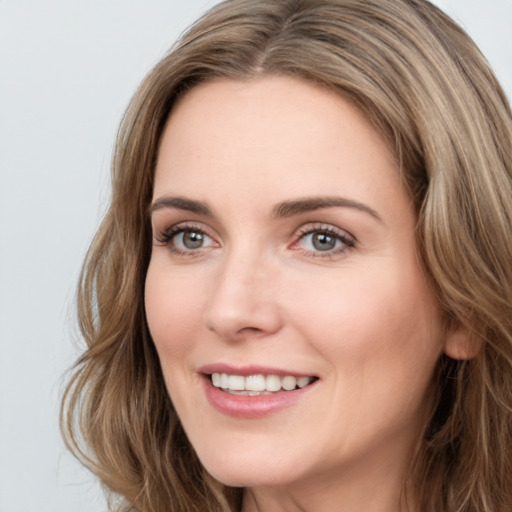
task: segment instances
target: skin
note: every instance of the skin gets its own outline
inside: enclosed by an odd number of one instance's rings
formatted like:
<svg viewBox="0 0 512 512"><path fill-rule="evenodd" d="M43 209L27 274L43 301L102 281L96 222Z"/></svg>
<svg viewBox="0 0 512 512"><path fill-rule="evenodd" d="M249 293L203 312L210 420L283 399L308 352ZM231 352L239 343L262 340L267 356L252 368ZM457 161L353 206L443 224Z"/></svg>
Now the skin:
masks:
<svg viewBox="0 0 512 512"><path fill-rule="evenodd" d="M434 368L441 354L454 349L459 338L448 329L417 257L414 235L416 216L409 197L400 180L396 159L384 139L358 109L338 95L300 80L281 77L265 77L243 82L223 80L197 86L184 96L172 112L162 139L156 169L152 220L154 244L145 287L147 320L161 363L168 391L191 442L207 470L223 484L246 487L243 511L397 512L402 479L410 453L419 436L428 406ZM216 411L206 399L199 367L219 362L236 366L251 365L271 366L320 378L294 405L258 419L235 418ZM365 207L339 206L275 215L275 206L287 201L326 196L342 197ZM165 198L178 197L206 203L212 215L165 204ZM172 227L193 235L203 232L203 241L194 249L183 245L183 233L163 239ZM333 250L318 250L310 231L329 232L335 242Z"/></svg>

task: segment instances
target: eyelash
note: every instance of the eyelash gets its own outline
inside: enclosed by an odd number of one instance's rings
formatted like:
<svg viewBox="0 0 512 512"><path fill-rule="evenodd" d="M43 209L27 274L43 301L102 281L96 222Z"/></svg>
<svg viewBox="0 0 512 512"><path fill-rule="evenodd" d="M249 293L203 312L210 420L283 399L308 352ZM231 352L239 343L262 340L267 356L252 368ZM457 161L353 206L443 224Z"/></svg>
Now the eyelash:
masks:
<svg viewBox="0 0 512 512"><path fill-rule="evenodd" d="M337 242L341 242L342 246L332 250L324 251L305 250L306 254L313 257L331 259L355 247L356 243L353 237L342 231L331 226L319 224L306 228L300 229L295 237L296 239L291 246L292 250L298 250L297 245L309 235L319 235L324 234L334 238ZM163 231L159 236L154 238L161 244L167 246L171 252L180 256L194 257L205 247L199 247L197 251L193 249L183 250L178 248L172 243L178 235L187 233L197 233L213 240L204 230L197 226L192 224L177 224Z"/></svg>
<svg viewBox="0 0 512 512"><path fill-rule="evenodd" d="M313 257L331 259L354 248L356 243L354 238L347 233L328 225L317 224L310 227L299 230L298 239L293 245L296 245L310 235L318 235L323 234L332 237L337 241L341 242L342 246L332 250L326 251L312 251L308 250L306 251L308 255Z"/></svg>
<svg viewBox="0 0 512 512"><path fill-rule="evenodd" d="M158 237L155 237L157 241L163 245L168 246L168 248L171 252L180 256L195 256L198 251L192 249L186 250L182 250L178 248L172 243L179 234L192 233L197 233L212 239L204 230L192 224L179 224L171 227L162 232Z"/></svg>

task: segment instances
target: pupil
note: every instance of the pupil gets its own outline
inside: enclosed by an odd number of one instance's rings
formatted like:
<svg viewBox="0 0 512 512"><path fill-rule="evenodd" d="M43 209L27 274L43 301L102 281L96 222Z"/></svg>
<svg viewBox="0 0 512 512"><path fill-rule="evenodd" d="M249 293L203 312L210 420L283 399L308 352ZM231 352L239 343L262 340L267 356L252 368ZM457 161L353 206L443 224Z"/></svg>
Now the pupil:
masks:
<svg viewBox="0 0 512 512"><path fill-rule="evenodd" d="M325 251L333 249L335 247L336 241L335 237L332 236L325 233L318 233L313 236L313 245L317 250L321 251Z"/></svg>
<svg viewBox="0 0 512 512"><path fill-rule="evenodd" d="M203 237L202 233L194 232L186 232L183 236L183 243L185 247L189 249L193 249L201 247L203 242Z"/></svg>

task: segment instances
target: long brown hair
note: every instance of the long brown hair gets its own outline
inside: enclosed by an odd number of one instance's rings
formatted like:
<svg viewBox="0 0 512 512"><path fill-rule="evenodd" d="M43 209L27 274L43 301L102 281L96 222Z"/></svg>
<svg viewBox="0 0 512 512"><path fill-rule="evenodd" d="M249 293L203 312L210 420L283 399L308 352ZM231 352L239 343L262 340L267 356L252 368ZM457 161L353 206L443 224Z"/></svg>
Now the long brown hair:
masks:
<svg viewBox="0 0 512 512"><path fill-rule="evenodd" d="M352 100L379 128L397 154L404 179L418 210L417 240L419 252L449 322L457 322L483 344L477 357L459 362L443 357L439 365L437 402L414 455L406 485L413 490L423 512L509 512L512 508L512 122L510 108L485 59L462 29L426 0L229 0L216 6L194 25L148 75L130 103L120 129L112 166L112 197L110 207L93 242L83 268L78 291L79 326L88 347L76 365L63 399L62 429L69 448L96 473L121 509L143 512L236 511L240 506L241 491L224 487L205 472L185 436L164 385L158 358L147 328L143 304L144 279L152 247L147 209L151 199L155 161L163 128L177 98L197 84L218 77L247 80L255 76L278 74L307 80L326 87Z"/></svg>

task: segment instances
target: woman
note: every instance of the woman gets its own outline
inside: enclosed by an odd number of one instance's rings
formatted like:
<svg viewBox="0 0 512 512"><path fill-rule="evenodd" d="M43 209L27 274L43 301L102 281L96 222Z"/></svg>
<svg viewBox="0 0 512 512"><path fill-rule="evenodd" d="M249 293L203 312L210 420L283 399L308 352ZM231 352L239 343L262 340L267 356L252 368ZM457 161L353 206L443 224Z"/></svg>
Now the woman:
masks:
<svg viewBox="0 0 512 512"><path fill-rule="evenodd" d="M269 2L234 0L222 3L195 24L147 77L132 101L122 125L113 164L112 203L87 257L78 295L81 328L88 345L64 398L64 432L70 446L119 499L119 510L156 511L397 511L509 511L512 505L510 451L512 444L512 241L512 123L510 109L485 60L462 30L428 2L417 0L284 0Z"/></svg>

